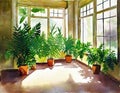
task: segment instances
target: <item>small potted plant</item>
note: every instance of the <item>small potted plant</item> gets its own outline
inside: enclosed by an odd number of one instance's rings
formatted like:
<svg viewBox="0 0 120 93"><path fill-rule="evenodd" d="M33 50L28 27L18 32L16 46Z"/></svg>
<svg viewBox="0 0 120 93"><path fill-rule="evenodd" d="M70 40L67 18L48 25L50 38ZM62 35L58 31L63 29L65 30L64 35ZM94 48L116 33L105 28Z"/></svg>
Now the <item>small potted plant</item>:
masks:
<svg viewBox="0 0 120 93"><path fill-rule="evenodd" d="M64 50L65 55L66 53L65 57L65 61L69 63L73 62L72 61L72 56L74 48L75 40L71 37L73 36L69 36L69 37L64 39L64 47L65 45Z"/></svg>

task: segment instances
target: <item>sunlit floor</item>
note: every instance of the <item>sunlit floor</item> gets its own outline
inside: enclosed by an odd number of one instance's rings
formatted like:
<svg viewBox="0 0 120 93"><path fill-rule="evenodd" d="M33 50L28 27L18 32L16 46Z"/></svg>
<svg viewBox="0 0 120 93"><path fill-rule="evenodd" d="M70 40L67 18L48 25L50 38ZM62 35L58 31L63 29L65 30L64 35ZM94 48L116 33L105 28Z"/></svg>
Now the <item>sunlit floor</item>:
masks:
<svg viewBox="0 0 120 93"><path fill-rule="evenodd" d="M17 82L11 83L10 82L3 85L0 85L0 93L120 93L120 84L112 80L108 77L104 75L101 73L98 75L94 75L91 70L91 69L87 67L79 62L74 61L71 63L65 63L64 61L60 62L62 61L58 62L57 61L53 67L48 67L47 64L38 64L37 66L37 70L31 72L28 76L24 77L18 77L16 81Z"/></svg>

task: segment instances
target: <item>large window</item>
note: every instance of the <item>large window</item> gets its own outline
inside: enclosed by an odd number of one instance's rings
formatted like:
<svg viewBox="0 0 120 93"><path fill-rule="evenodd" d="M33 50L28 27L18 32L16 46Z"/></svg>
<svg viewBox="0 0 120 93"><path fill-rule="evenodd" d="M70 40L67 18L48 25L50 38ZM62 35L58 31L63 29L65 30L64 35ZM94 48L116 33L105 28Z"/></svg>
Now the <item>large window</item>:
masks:
<svg viewBox="0 0 120 93"><path fill-rule="evenodd" d="M44 32L46 36L47 37L49 30L50 32L51 26L55 25L57 25L55 26L60 28L63 35L64 35L65 29L64 24L65 26L64 19L65 21L64 15L65 11L62 7L62 10L61 8L57 9L53 8L55 9L51 8L47 8L35 7L23 7L19 6L18 9L18 25L21 25L22 26L24 22L28 22L31 26L32 27L39 22L41 23L41 32Z"/></svg>
<svg viewBox="0 0 120 93"><path fill-rule="evenodd" d="M93 44L93 24L92 26L93 22L93 2L90 3L81 8L81 13L80 11L81 15L81 41L86 43L87 42L91 42L89 43Z"/></svg>
<svg viewBox="0 0 120 93"><path fill-rule="evenodd" d="M97 0L97 11L100 11L101 9L101 12L97 13L97 46L100 46L98 45L103 44L104 46L104 48L106 48L116 51L117 54L117 16L116 18L117 13L116 13L117 11L115 7L111 8L112 6L116 4L115 0L113 4L113 0Z"/></svg>

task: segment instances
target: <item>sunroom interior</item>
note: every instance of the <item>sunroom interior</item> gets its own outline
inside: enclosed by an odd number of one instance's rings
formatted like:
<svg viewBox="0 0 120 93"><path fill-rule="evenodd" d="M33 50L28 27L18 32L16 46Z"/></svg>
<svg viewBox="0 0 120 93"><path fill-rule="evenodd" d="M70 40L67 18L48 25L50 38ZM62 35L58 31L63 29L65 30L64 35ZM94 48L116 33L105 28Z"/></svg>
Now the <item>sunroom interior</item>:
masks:
<svg viewBox="0 0 120 93"><path fill-rule="evenodd" d="M93 47L98 47L102 44L104 49L108 49L115 52L117 60L118 65L115 65L114 70L109 70L106 72L100 72L102 73L118 84L118 90L120 87L120 20L120 0L0 0L0 71L8 69L15 69L17 68L16 64L16 60L10 59L6 59L5 54L9 40L13 37L14 27L24 27L24 23L26 22L32 28L38 23L40 22L41 26L41 33L45 33L45 38L48 38L52 27L54 26L59 27L63 36L63 37L68 38L70 35L74 40L79 40L84 43L90 42L92 48ZM111 93L109 92L113 90L103 92L91 91L93 92L87 91L87 92L80 90L82 91L73 90L69 88L65 91L58 89L58 88L53 91L49 92L44 92L40 92L37 88L35 92L36 93L87 93ZM88 63L86 59L87 54L83 59L77 58L77 62L85 66L85 68L88 67L87 69L91 68L91 66L88 66ZM42 69L45 71L41 72L38 72L38 75L39 75L43 78L50 76L48 71L48 76L43 74L47 71L47 70ZM11 85L4 86L4 90L2 84L0 84L0 91L7 91L6 87L10 87ZM44 58L41 59L36 56L37 59L41 64L46 62L46 59ZM60 57L56 58L64 62L64 55L66 54L62 53ZM21 91L17 86L15 91L10 93L17 93L19 92L16 92L17 90ZM48 79L47 83L54 83ZM63 77L66 77L67 72L65 72ZM28 91L24 93L31 93L33 92ZM31 72L29 76L35 73ZM28 75L23 77L25 78L26 80ZM29 83L29 79L25 82ZM11 92L8 91L4 93L9 93ZM78 66L75 67L78 68L82 65ZM44 81L45 83L44 79L40 81L40 82ZM119 93L117 92L111 92L112 93ZM37 73L36 69L35 71L36 75ZM49 68L53 71L54 69ZM44 75L40 75L39 73L40 73ZM74 62L71 63L74 65ZM65 64L63 63L63 65L67 65ZM55 74L52 76L56 76ZM58 76L59 78L63 78ZM19 93L23 93L24 92L20 92ZM56 78L53 79L57 79L57 76ZM75 59L74 56L73 59ZM39 68L42 66L38 67ZM72 69L74 68L69 68ZM58 70L60 69L55 69ZM71 71L73 70L68 70ZM85 72L88 73L90 72ZM2 78L2 73L1 76Z"/></svg>

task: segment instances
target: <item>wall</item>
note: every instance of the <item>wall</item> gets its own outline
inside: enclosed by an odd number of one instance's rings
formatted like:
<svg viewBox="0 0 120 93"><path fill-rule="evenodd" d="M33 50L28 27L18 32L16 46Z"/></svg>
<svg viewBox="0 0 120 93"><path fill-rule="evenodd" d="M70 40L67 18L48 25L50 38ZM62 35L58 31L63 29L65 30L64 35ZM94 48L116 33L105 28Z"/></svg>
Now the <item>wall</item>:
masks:
<svg viewBox="0 0 120 93"><path fill-rule="evenodd" d="M0 60L0 69L3 68L7 67L11 67L11 63L10 62L5 60L5 56L4 53L6 49L8 41L9 40L10 40L12 33L12 0L0 0L0 57L1 55Z"/></svg>

